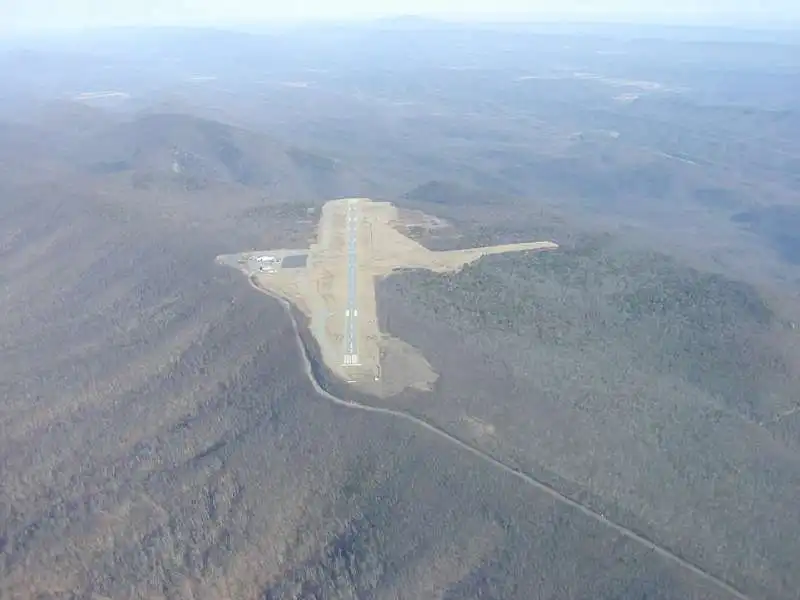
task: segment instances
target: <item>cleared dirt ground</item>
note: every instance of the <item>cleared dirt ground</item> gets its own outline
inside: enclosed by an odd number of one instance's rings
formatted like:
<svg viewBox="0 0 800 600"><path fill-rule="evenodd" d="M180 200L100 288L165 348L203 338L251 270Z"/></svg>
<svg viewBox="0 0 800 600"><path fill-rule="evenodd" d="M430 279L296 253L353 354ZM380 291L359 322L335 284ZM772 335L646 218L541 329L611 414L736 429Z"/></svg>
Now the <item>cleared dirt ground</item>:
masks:
<svg viewBox="0 0 800 600"><path fill-rule="evenodd" d="M218 262L239 268L253 278L260 289L289 301L308 317L312 333L319 344L324 362L335 375L365 391L382 396L394 395L407 387L429 388L437 377L426 360L408 344L390 337L379 330L374 282L398 269L424 269L439 273L456 272L485 255L519 251L556 249L557 245L551 242L530 242L439 252L430 250L403 234L410 224L392 203L374 202L366 198L346 199L328 201L323 207L315 241L309 247L305 267L283 268L284 257L297 255L298 250L276 250L218 257ZM351 364L346 349L348 335L354 339L358 360ZM265 256L274 257L271 261L256 260ZM419 221L419 215L414 215L415 226Z"/></svg>

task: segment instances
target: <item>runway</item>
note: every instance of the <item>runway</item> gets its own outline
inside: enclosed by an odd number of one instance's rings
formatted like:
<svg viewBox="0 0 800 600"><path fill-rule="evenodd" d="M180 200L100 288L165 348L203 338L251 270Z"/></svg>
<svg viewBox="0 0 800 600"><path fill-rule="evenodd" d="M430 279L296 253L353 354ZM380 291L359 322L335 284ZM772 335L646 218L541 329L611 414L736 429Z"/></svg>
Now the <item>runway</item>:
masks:
<svg viewBox="0 0 800 600"><path fill-rule="evenodd" d="M357 248L357 241L359 221L358 199L349 199L346 215L347 247L347 306L345 310L344 347L343 365L348 366L358 365L357 324L358 315L357 296L357 267L358 263Z"/></svg>

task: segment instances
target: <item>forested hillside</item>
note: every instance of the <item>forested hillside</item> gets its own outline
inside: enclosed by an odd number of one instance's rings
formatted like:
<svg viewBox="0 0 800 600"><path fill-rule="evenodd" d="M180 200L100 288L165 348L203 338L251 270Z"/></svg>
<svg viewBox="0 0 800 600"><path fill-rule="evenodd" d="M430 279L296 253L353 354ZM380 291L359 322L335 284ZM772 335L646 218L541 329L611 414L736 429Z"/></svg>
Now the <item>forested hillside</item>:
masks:
<svg viewBox="0 0 800 600"><path fill-rule="evenodd" d="M382 283L379 300L386 329L421 349L441 376L433 397L406 395L391 404L422 416L585 501L713 570L736 564L726 575L735 582L759 572L783 594L790 594L791 576L779 566L768 576L763 569L777 548L794 546L779 523L795 522L798 515L793 498L800 487L796 466L800 412L793 392L800 384L800 348L793 325L775 312L753 286L679 264L665 255L631 247L610 237L589 237L551 253L486 258L457 275L440 277L422 272L398 274ZM747 537L754 522L761 523L758 540Z"/></svg>

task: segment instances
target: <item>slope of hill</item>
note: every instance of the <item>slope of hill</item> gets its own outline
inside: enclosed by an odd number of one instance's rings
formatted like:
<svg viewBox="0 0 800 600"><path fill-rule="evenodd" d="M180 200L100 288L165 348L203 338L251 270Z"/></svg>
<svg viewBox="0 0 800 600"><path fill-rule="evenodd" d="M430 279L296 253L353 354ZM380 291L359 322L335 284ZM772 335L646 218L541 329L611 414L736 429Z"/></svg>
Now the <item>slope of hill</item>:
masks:
<svg viewBox="0 0 800 600"><path fill-rule="evenodd" d="M215 122L177 114L144 115L110 129L91 141L84 158L87 168L101 172L131 172L136 186L156 185L174 181L190 189L199 189L221 183L231 183L261 189L274 194L296 193L303 189L309 195L318 196L329 190L343 190L352 176L334 160L283 144L264 136Z"/></svg>
<svg viewBox="0 0 800 600"><path fill-rule="evenodd" d="M24 146L13 151L17 154L58 158L66 165L92 176L107 176L132 183L134 188L202 190L228 185L245 187L273 197L319 200L338 195L365 194L375 187L356 171L335 159L241 128L185 114L143 113L127 118L72 103L58 103L30 115L23 126L9 122L4 148L11 148L17 140Z"/></svg>

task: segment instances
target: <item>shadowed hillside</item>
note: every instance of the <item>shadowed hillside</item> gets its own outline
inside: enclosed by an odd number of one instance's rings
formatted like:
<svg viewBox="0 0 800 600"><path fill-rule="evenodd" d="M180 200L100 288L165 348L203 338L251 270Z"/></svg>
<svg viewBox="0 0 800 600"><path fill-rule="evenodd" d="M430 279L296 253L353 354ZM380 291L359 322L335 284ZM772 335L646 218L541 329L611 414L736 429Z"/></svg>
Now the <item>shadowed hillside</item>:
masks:
<svg viewBox="0 0 800 600"><path fill-rule="evenodd" d="M4 137L9 145L20 142L23 155L36 153L54 158L92 177L114 178L137 189L160 191L183 189L191 191L211 189L223 185L242 186L273 197L303 197L318 200L355 191L363 195L376 187L356 171L334 159L277 140L265 135L221 123L183 114L140 114L128 119L84 107L50 106L25 128L9 123ZM62 121L67 125L56 132L49 123Z"/></svg>
<svg viewBox="0 0 800 600"><path fill-rule="evenodd" d="M354 174L331 159L280 143L264 136L216 122L175 114L142 115L131 122L123 123L89 141L81 158L88 169L102 173L129 172L136 187L158 186L169 182L180 184L188 189L201 189L221 183L232 183L260 189L267 193L278 195L296 194L302 190L310 196L320 196L332 189L344 191L350 183L357 184Z"/></svg>

